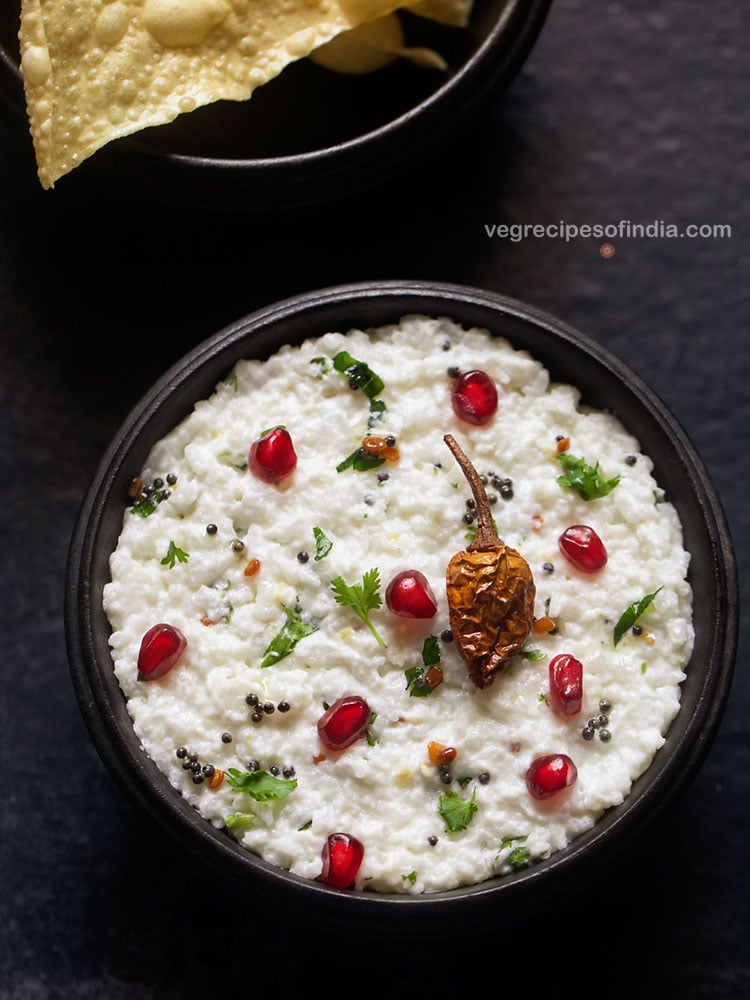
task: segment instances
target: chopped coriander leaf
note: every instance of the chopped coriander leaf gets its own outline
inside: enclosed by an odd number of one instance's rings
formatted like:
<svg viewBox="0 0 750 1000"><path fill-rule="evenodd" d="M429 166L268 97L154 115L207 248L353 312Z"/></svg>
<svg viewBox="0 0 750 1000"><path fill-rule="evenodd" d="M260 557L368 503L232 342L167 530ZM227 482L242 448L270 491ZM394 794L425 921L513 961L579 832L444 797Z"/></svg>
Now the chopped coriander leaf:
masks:
<svg viewBox="0 0 750 1000"><path fill-rule="evenodd" d="M425 666L433 666L440 662L441 657L437 637L433 635L428 635L424 641L422 651L422 659Z"/></svg>
<svg viewBox="0 0 750 1000"><path fill-rule="evenodd" d="M464 800L457 792L451 791L441 794L438 807L438 811L445 823L446 832L456 832L467 828L478 808L476 801L476 788L470 800Z"/></svg>
<svg viewBox="0 0 750 1000"><path fill-rule="evenodd" d="M602 475L599 471L599 462L592 466L583 458L579 458L567 453L561 453L557 455L565 474L557 478L557 483L562 487L575 489L584 501L588 501L608 495L618 484L620 480L619 475L607 480Z"/></svg>
<svg viewBox="0 0 750 1000"><path fill-rule="evenodd" d="M402 881L407 882L413 884L416 882L417 876L416 871L411 871L410 873L402 875Z"/></svg>
<svg viewBox="0 0 750 1000"><path fill-rule="evenodd" d="M130 508L131 513L139 516L143 518L150 516L156 509L160 503L169 497L170 491L165 488L160 490L156 490L133 503Z"/></svg>
<svg viewBox="0 0 750 1000"><path fill-rule="evenodd" d="M523 649L519 652L519 656L530 661L537 661L545 658L547 654L538 649Z"/></svg>
<svg viewBox="0 0 750 1000"><path fill-rule="evenodd" d="M266 802L286 798L297 786L297 779L284 779L276 777L265 770L243 771L234 768L230 768L227 773L228 784L236 791L246 794L258 802Z"/></svg>
<svg viewBox="0 0 750 1000"><path fill-rule="evenodd" d="M656 596L662 588L660 586L655 592L646 595L638 601L632 603L623 613L614 628L613 644L616 646L624 635L635 623L651 604Z"/></svg>
<svg viewBox="0 0 750 1000"><path fill-rule="evenodd" d="M303 620L300 606L297 602L293 608L284 608L287 618L281 629L265 650L260 666L264 668L273 665L290 654L300 640L318 630L316 625Z"/></svg>
<svg viewBox="0 0 750 1000"><path fill-rule="evenodd" d="M368 398L372 399L379 395L384 387L383 380L364 363L354 358L346 350L336 354L333 359L333 365L335 370L346 376L352 386L362 390Z"/></svg>
<svg viewBox="0 0 750 1000"><path fill-rule="evenodd" d="M387 409L386 404L383 400L371 399L370 402L370 413L367 425L368 429L370 429L380 421Z"/></svg>
<svg viewBox="0 0 750 1000"><path fill-rule="evenodd" d="M426 697L439 687L443 680L442 675L442 671L438 671L438 679L431 683L426 679L427 672L423 666L416 666L405 669L406 687L411 697Z"/></svg>
<svg viewBox="0 0 750 1000"><path fill-rule="evenodd" d="M247 456L242 454L226 450L219 453L217 457L223 464L232 466L232 467L243 471L247 469Z"/></svg>
<svg viewBox="0 0 750 1000"><path fill-rule="evenodd" d="M160 560L160 564L168 566L170 569L174 567L176 562L187 563L189 558L189 554L174 544L174 541L170 540L166 556Z"/></svg>
<svg viewBox="0 0 750 1000"><path fill-rule="evenodd" d="M316 374L317 379L329 371L328 358L319 355L318 357L312 358L310 363L319 366L319 370Z"/></svg>
<svg viewBox="0 0 750 1000"><path fill-rule="evenodd" d="M476 539L477 529L476 525L472 523L468 528L464 536L467 541L472 542ZM492 522L497 532L497 521L493 517Z"/></svg>
<svg viewBox="0 0 750 1000"><path fill-rule="evenodd" d="M331 583L336 602L341 605L351 607L360 619L368 628L381 647L386 647L385 643L371 622L369 616L369 612L381 608L382 600L379 592L380 584L379 570L374 568L364 572L362 584L347 585L341 576L335 578Z"/></svg>
<svg viewBox="0 0 750 1000"><path fill-rule="evenodd" d="M332 548L332 543L320 527L314 525L313 532L316 543L316 552L314 559L316 562L321 560L329 554Z"/></svg>
<svg viewBox="0 0 750 1000"><path fill-rule="evenodd" d="M528 850L525 845L526 836L518 838L509 838L502 842L500 850L511 849L506 859L507 863L514 869L525 867L531 863L531 857Z"/></svg>
<svg viewBox="0 0 750 1000"><path fill-rule="evenodd" d="M429 685L421 683L425 672L422 666L408 667L404 672L406 683L406 690L410 690L410 695L417 697L425 696L430 693Z"/></svg>
<svg viewBox="0 0 750 1000"><path fill-rule="evenodd" d="M255 821L255 815L251 813L239 812L234 812L229 814L225 818L225 824L228 829L236 827L248 827L253 825Z"/></svg>
<svg viewBox="0 0 750 1000"><path fill-rule="evenodd" d="M429 670L440 663L441 657L437 637L430 635L425 638L422 650L422 657L423 665L407 668L404 672L406 680L406 688L412 697L426 697L439 687L443 680L442 670Z"/></svg>

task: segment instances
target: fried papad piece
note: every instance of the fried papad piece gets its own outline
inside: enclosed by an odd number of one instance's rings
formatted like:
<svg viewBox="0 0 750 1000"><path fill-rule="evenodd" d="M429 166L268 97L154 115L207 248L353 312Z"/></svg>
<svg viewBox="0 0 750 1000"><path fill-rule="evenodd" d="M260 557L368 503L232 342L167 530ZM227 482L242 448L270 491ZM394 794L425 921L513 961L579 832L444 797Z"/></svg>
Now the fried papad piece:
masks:
<svg viewBox="0 0 750 1000"><path fill-rule="evenodd" d="M468 24L471 14L474 0L416 0L418 2L408 3L404 5L410 12L445 25L456 27L464 27Z"/></svg>
<svg viewBox="0 0 750 1000"><path fill-rule="evenodd" d="M383 68L398 59L404 59L426 69L448 70L448 62L436 51L427 47L407 45L403 26L398 12L393 12L339 34L330 41L318 47L311 53L310 58L314 63L336 72L349 75L369 74Z"/></svg>
<svg viewBox="0 0 750 1000"><path fill-rule="evenodd" d="M151 126L168 123L181 114L221 99L244 101L293 61L300 59L341 32L393 11L400 5L392 0L110 0L22 0L20 30L21 66L31 133L40 181L45 190L108 142Z"/></svg>

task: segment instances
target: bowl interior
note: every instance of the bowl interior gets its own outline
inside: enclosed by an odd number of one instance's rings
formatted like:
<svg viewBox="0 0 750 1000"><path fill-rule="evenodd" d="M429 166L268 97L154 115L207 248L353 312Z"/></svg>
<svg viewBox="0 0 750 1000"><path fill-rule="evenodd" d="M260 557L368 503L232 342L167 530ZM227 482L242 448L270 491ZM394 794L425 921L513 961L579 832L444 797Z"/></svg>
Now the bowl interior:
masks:
<svg viewBox="0 0 750 1000"><path fill-rule="evenodd" d="M102 461L82 507L70 551L66 599L66 628L72 676L82 711L95 745L116 781L210 869L235 889L249 888L283 902L310 907L333 919L363 915L387 928L395 918L407 928L424 930L432 920L444 919L445 905L468 929L482 921L511 919L584 885L672 801L697 772L719 724L731 682L736 646L738 596L731 543L721 507L698 455L670 413L637 376L588 337L514 300L461 286L390 282L337 287L285 301L245 318L206 341L178 363L132 411ZM240 357L266 357L285 342L294 343L329 331L384 325L411 313L449 317L461 324L483 327L527 351L547 366L553 378L579 386L585 403L614 412L654 460L656 478L679 513L691 558L690 579L695 595L695 646L683 686L681 708L649 770L637 781L629 797L564 850L531 868L472 887L418 897L335 890L273 869L202 820L141 752L113 671L108 644L109 627L102 608L102 589L108 578L108 559L119 534L127 487L152 445L207 395Z"/></svg>

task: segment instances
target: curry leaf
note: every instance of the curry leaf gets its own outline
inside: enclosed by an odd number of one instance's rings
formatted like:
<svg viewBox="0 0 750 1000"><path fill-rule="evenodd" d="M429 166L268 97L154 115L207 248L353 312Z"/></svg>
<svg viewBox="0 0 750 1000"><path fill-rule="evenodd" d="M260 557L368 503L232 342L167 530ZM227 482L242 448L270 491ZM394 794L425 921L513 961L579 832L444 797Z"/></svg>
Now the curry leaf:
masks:
<svg viewBox="0 0 750 1000"><path fill-rule="evenodd" d="M614 629L614 635L613 642L616 647L623 636L636 622L651 604L656 596L662 588L660 586L655 592L646 595L638 601L634 602L623 612Z"/></svg>
<svg viewBox="0 0 750 1000"><path fill-rule="evenodd" d="M353 388L361 389L369 399L374 399L383 390L384 384L381 378L364 363L354 358L347 351L342 351L333 356L333 366L338 372L346 376Z"/></svg>

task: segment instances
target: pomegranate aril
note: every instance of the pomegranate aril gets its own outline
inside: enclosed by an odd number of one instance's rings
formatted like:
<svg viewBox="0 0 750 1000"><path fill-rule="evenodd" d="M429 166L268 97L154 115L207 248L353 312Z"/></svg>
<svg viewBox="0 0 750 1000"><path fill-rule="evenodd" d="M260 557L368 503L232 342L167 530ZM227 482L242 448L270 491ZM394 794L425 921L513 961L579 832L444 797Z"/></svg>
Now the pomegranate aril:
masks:
<svg viewBox="0 0 750 1000"><path fill-rule="evenodd" d="M364 846L358 839L351 835L343 832L337 832L328 836L322 850L322 866L321 879L330 886L342 889L350 887L354 881L362 862L364 854Z"/></svg>
<svg viewBox="0 0 750 1000"><path fill-rule="evenodd" d="M572 566L584 573L592 574L601 570L607 562L607 552L603 542L594 529L586 525L572 525L561 534L558 541L560 551Z"/></svg>
<svg viewBox="0 0 750 1000"><path fill-rule="evenodd" d="M173 668L179 660L187 645L185 637L179 629L167 623L160 623L151 627L144 635L142 639L137 662L137 672L138 680L145 681L153 680L163 676Z"/></svg>
<svg viewBox="0 0 750 1000"><path fill-rule="evenodd" d="M268 433L262 436L251 445L248 458L248 467L253 474L265 482L274 484L291 475L297 464L297 457L291 436L284 427L276 427Z"/></svg>
<svg viewBox="0 0 750 1000"><path fill-rule="evenodd" d="M406 570L396 575L387 586L385 596L386 604L390 611L398 616L421 619L433 618L437 611L437 604L435 596L430 584L426 577L419 570Z"/></svg>
<svg viewBox="0 0 750 1000"><path fill-rule="evenodd" d="M485 372L477 370L473 370L464 373L457 378L452 390L451 398L454 411L459 418L466 422L476 425L482 425L488 422L495 414L498 402L497 391L493 382Z"/></svg>
<svg viewBox="0 0 750 1000"><path fill-rule="evenodd" d="M549 798L575 783L577 776L577 769L572 759L563 753L545 755L535 759L529 767L526 774L526 782L529 793L535 798L540 800Z"/></svg>
<svg viewBox="0 0 750 1000"><path fill-rule="evenodd" d="M581 711L583 692L583 664L571 654L557 654L549 663L549 686L550 698L553 708L559 713L565 716L572 716Z"/></svg>
<svg viewBox="0 0 750 1000"><path fill-rule="evenodd" d="M327 709L317 723L318 734L323 745L329 750L343 750L351 745L364 734L372 714L368 704L361 696L354 695L341 697Z"/></svg>

